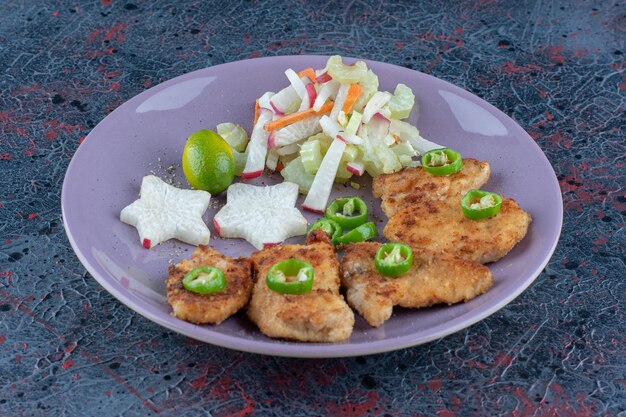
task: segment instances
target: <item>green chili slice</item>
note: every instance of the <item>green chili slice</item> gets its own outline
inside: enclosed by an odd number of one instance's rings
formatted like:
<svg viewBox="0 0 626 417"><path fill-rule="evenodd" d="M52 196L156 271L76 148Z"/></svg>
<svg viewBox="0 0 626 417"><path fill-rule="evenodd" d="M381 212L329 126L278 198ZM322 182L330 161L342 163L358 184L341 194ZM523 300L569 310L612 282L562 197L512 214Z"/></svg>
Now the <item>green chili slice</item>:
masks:
<svg viewBox="0 0 626 417"><path fill-rule="evenodd" d="M375 256L375 264L376 268L380 274L389 277L397 277L409 271L413 263L413 251L408 245L401 243L385 243L380 247Z"/></svg>
<svg viewBox="0 0 626 417"><path fill-rule="evenodd" d="M326 218L333 220L339 224L344 230L348 230L353 229L365 223L368 217L368 208L365 202L358 197L354 196L337 198L326 208Z"/></svg>
<svg viewBox="0 0 626 417"><path fill-rule="evenodd" d="M461 170L463 165L461 154L449 148L442 148L440 149L436 149L429 151L422 155L421 162L423 169L427 172L437 176L444 176L453 174Z"/></svg>
<svg viewBox="0 0 626 417"><path fill-rule="evenodd" d="M189 291L204 295L223 290L226 286L226 279L223 271L219 268L208 266L202 266L192 270L186 274L182 281L184 288Z"/></svg>
<svg viewBox="0 0 626 417"><path fill-rule="evenodd" d="M267 286L273 291L283 294L301 294L310 292L313 286L314 274L314 267L309 263L302 260L291 258L273 265L269 270L267 274L266 281Z"/></svg>
<svg viewBox="0 0 626 417"><path fill-rule="evenodd" d="M341 226L335 220L325 218L321 218L311 225L307 233L307 236L314 230L320 229L327 233L331 239L332 242L335 243L336 239L342 235L343 230Z"/></svg>
<svg viewBox="0 0 626 417"><path fill-rule="evenodd" d="M361 225L347 233L337 239L337 244L344 244L362 242L379 236L376 226L374 222L368 222Z"/></svg>
<svg viewBox="0 0 626 417"><path fill-rule="evenodd" d="M474 220L489 218L495 216L500 210L502 203L502 197L495 193L475 189L467 192L461 200L461 207L466 218Z"/></svg>

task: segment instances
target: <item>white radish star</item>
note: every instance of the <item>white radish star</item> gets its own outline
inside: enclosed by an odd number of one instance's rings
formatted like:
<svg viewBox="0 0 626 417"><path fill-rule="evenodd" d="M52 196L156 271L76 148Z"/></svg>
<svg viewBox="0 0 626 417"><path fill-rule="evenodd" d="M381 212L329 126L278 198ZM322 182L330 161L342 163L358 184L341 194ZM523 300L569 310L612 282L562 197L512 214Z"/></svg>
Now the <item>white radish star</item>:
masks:
<svg viewBox="0 0 626 417"><path fill-rule="evenodd" d="M266 246L278 244L290 237L306 234L307 222L299 210L294 207L298 194L298 184L284 182L278 185L261 187L241 183L237 183L230 186L227 193L227 204L214 216L214 225L218 234L223 237L245 239L258 249L262 249Z"/></svg>
<svg viewBox="0 0 626 417"><path fill-rule="evenodd" d="M210 238L210 231L202 219L202 215L207 210L211 196L208 192L200 190L186 190L177 188L164 182L156 176L151 175L143 177L140 193L140 198L122 210L120 216L121 221L137 228L141 242L144 247L149 248L167 240L174 238L193 245L207 245Z"/></svg>

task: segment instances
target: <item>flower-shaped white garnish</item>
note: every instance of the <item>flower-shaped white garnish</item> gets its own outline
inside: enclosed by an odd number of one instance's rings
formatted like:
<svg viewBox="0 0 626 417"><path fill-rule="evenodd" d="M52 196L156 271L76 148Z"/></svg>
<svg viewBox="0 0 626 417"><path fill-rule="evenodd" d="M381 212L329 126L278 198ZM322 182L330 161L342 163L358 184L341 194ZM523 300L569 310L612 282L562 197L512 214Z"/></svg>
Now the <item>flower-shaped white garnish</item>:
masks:
<svg viewBox="0 0 626 417"><path fill-rule="evenodd" d="M263 187L237 183L230 186L227 192L227 204L214 216L214 225L218 234L223 237L243 238L259 249L269 245L279 244L290 237L306 234L307 222L299 210L294 207L298 194L298 184L284 182L277 185Z"/></svg>
<svg viewBox="0 0 626 417"><path fill-rule="evenodd" d="M169 239L174 238L193 245L208 244L210 237L210 231L202 219L202 215L207 210L211 196L208 192L200 190L187 190L179 189L164 182L156 176L150 175L143 178L140 193L140 198L122 210L120 216L121 221L137 228L142 246L149 248Z"/></svg>

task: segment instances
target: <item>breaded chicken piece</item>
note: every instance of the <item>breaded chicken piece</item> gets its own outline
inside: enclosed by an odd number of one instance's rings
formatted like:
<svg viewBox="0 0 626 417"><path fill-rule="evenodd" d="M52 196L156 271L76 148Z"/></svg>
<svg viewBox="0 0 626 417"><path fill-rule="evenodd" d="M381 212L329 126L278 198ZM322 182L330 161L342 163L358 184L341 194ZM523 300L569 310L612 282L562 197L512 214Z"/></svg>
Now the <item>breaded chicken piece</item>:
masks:
<svg viewBox="0 0 626 417"><path fill-rule="evenodd" d="M312 231L308 239L307 245L281 245L270 247L252 254L251 259L254 265L257 279L248 309L248 316L266 336L309 342L333 342L346 340L352 333L354 322L354 315L339 291L340 286L339 265L334 249L326 233L320 230ZM292 258L308 261L314 268L314 282L311 292L303 294L280 294L269 289L266 283L267 273L271 266L279 262Z"/></svg>
<svg viewBox="0 0 626 417"><path fill-rule="evenodd" d="M436 176L424 171L422 167L408 168L396 173L380 175L374 178L372 188L374 196L383 200L381 206L386 215L390 217L398 211L409 206L421 204L425 201L438 201L457 196L461 197L471 189L478 189L488 181L490 174L490 166L488 162L483 162L470 158L464 158L463 163L463 168L457 173L447 176Z"/></svg>
<svg viewBox="0 0 626 417"><path fill-rule="evenodd" d="M520 208L517 201L503 197L500 211L495 217L479 220L467 219L463 214L460 201L462 197L458 196L444 201L424 201L419 205L407 207L395 213L385 226L383 234L388 240L406 243L414 248L425 248L437 252L444 252L467 260L485 264L496 261L504 256L518 243L523 239L532 220L530 214Z"/></svg>
<svg viewBox="0 0 626 417"><path fill-rule="evenodd" d="M371 326L378 327L391 317L394 304L411 308L421 308L441 303L452 304L469 300L485 292L492 286L493 278L488 268L483 265L444 254L437 254L423 249L413 250L413 265L409 271L397 278L388 278L380 274L375 267L374 256L382 244L373 242L349 244L341 263L342 271L342 284L347 290L348 303L360 313Z"/></svg>
<svg viewBox="0 0 626 417"><path fill-rule="evenodd" d="M199 246L192 255L191 259L185 259L175 265L170 265L168 278L166 282L167 299L173 310L173 315L183 320L198 324L218 324L234 314L249 302L253 284L251 261L244 258L234 259L223 255L217 251L207 246ZM227 283L223 290L210 294L203 295L186 290L182 283L184 276L191 270L203 266L213 266L223 270Z"/></svg>

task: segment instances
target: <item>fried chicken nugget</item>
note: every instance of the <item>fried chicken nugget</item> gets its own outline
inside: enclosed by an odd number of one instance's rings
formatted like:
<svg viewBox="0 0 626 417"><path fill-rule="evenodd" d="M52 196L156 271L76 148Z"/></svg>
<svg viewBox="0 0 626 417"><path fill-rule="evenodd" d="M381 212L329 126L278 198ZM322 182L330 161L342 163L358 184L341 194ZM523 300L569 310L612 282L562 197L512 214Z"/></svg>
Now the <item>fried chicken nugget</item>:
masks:
<svg viewBox="0 0 626 417"><path fill-rule="evenodd" d="M354 322L354 314L340 293L339 263L333 247L326 233L320 230L312 231L307 241L308 245L280 245L266 248L251 255L257 278L252 297L247 311L249 317L266 336L309 342L333 342L347 340L352 333ZM314 282L311 292L303 294L281 294L269 289L266 283L267 273L271 266L279 262L292 258L308 261L314 268Z"/></svg>
<svg viewBox="0 0 626 417"><path fill-rule="evenodd" d="M421 204L426 201L439 201L458 196L459 200L469 189L479 189L488 181L490 174L490 166L488 162L483 162L470 158L464 158L463 163L463 168L457 173L447 176L436 176L425 172L422 167L408 168L396 173L379 175L373 179L372 191L374 196L383 200L381 206L388 218L405 207Z"/></svg>
<svg viewBox="0 0 626 417"><path fill-rule="evenodd" d="M391 317L394 304L411 308L421 308L441 303L452 304L469 300L485 292L492 286L493 278L488 268L480 264L467 261L444 254L438 254L422 249L413 250L413 265L409 271L397 278L388 278L380 274L376 268L374 258L381 244L373 242L349 244L341 263L342 273L342 284L347 290L348 303L372 326L378 327Z"/></svg>
<svg viewBox="0 0 626 417"><path fill-rule="evenodd" d="M251 261L243 258L234 259L223 255L217 251L207 246L198 246L191 258L183 260L177 264L169 266L169 274L166 284L167 299L173 310L173 315L183 320L198 324L219 324L247 304L251 295L253 284ZM223 290L210 294L203 295L186 290L182 283L184 276L191 270L203 266L213 266L223 270L227 283Z"/></svg>

